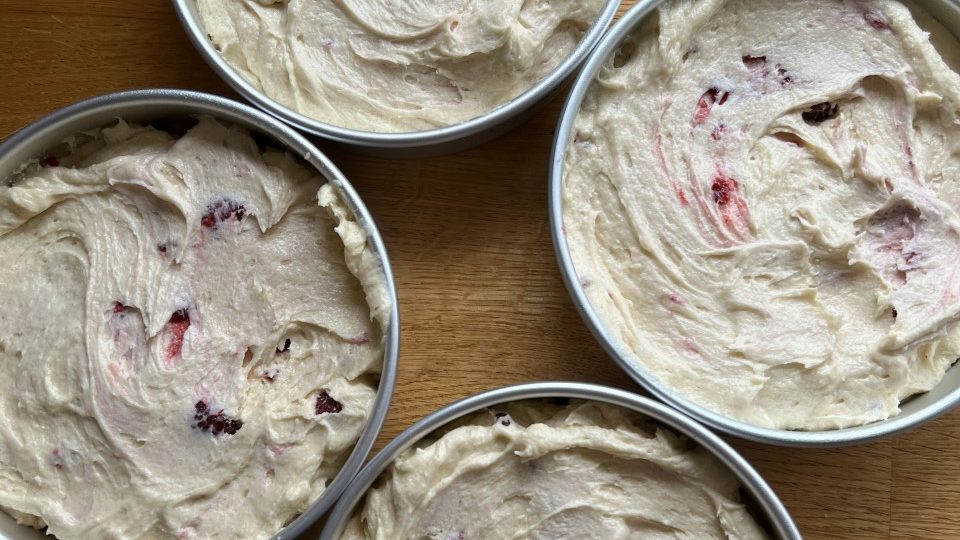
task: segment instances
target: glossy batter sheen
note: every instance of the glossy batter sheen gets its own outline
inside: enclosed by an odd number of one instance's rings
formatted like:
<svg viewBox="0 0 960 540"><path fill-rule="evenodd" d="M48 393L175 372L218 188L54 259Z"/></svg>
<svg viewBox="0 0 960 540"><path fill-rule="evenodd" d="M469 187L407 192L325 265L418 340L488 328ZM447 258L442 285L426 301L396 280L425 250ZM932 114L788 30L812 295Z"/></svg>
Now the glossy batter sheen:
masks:
<svg viewBox="0 0 960 540"><path fill-rule="evenodd" d="M347 525L341 539L410 539L455 540L559 538L648 539L755 539L767 537L737 498L738 480L715 458L703 449L646 419L618 407L590 402L575 402L565 408L538 400L508 404L501 412L483 411L431 442L424 442L398 457L366 497L364 505Z"/></svg>
<svg viewBox="0 0 960 540"><path fill-rule="evenodd" d="M88 538L267 538L307 507L332 480L360 434L373 401L384 351L382 332L390 308L382 270L363 232L331 187L289 155L275 150L261 151L247 132L205 117L180 139L152 128L121 123L94 135L64 158L46 157L0 186L0 426L0 506L26 524L43 527L61 539Z"/></svg>
<svg viewBox="0 0 960 540"><path fill-rule="evenodd" d="M482 115L522 94L567 58L599 14L603 0L196 0L201 24L215 46L242 77L274 100L306 116L339 126L372 132L412 132L448 126Z"/></svg>
<svg viewBox="0 0 960 540"><path fill-rule="evenodd" d="M670 1L608 61L582 107L566 157L563 220L577 275L601 319L634 361L677 394L724 415L764 427L816 430L858 425L897 415L900 401L935 385L958 356L960 301L960 158L960 77L955 73L957 42L926 16L918 13L937 50L903 4L889 1Z"/></svg>

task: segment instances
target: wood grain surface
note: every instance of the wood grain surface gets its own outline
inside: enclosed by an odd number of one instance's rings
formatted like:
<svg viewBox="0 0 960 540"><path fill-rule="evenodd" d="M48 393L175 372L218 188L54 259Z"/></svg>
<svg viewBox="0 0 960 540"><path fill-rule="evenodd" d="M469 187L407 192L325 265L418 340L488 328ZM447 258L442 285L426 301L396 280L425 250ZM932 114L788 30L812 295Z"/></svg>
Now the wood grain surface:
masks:
<svg viewBox="0 0 960 540"><path fill-rule="evenodd" d="M476 149L441 158L400 161L359 156L339 148L325 148L357 188L375 216L390 252L399 290L402 331L400 371L391 413L377 448L422 416L464 396L510 383L564 379L602 383L639 390L602 351L579 318L561 282L549 234L546 193L549 149L562 99L556 99L530 121L503 138ZM93 95L137 87L182 87L235 96L191 47L167 0L0 0L0 136L4 137L54 109ZM960 538L960 412L954 412L909 433L884 442L831 450L783 449L735 440L730 440L773 485L808 539Z"/></svg>

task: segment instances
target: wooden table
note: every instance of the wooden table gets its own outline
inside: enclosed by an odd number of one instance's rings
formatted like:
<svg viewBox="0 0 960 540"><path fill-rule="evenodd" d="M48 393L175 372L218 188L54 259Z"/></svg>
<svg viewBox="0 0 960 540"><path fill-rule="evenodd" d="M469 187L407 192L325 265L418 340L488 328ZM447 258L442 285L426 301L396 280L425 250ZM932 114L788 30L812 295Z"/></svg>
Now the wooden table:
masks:
<svg viewBox="0 0 960 540"><path fill-rule="evenodd" d="M561 102L558 98L532 120L505 137L473 150L442 158L402 161L368 158L331 148L329 154L356 186L376 218L391 255L399 292L402 329L400 372L392 409L378 448L423 415L464 396L506 384L538 380L583 380L637 390L637 386L608 359L581 321L560 279L549 233L546 196L548 154ZM80 99L117 90L142 87L182 87L236 96L206 65L187 40L167 0L0 0L0 136L4 137L46 113ZM893 440L850 448L823 450L784 449L731 440L777 490L807 538L960 538L960 410Z"/></svg>

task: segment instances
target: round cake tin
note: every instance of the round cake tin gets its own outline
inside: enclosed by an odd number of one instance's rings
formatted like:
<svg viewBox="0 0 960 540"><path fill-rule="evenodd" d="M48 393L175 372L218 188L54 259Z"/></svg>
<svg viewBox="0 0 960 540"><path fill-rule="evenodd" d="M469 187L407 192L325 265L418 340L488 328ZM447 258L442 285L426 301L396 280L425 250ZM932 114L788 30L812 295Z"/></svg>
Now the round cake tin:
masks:
<svg viewBox="0 0 960 540"><path fill-rule="evenodd" d="M150 123L162 128L167 125L182 126L199 116L206 115L243 127L272 146L288 151L314 168L336 188L358 222L368 233L370 246L381 260L391 304L389 323L384 333L385 351L377 394L366 425L343 467L320 497L305 511L274 536L275 540L295 538L317 521L333 504L360 469L381 429L388 410L396 378L399 344L399 321L396 289L385 246L372 218L354 188L328 158L297 132L274 118L249 106L221 97L190 91L166 89L146 89L109 94L86 100L56 111L16 132L0 145L0 179L6 179L29 160L37 158L69 137L82 132L115 124L118 118L133 122ZM50 538L35 529L17 525L9 515L0 510L0 537L20 540Z"/></svg>
<svg viewBox="0 0 960 540"><path fill-rule="evenodd" d="M240 94L257 106L301 130L326 139L349 145L358 150L390 157L419 157L447 154L479 145L506 133L526 120L537 110L537 105L546 102L564 81L580 66L597 44L619 8L620 0L607 0L594 23L584 35L574 51L546 77L512 100L482 115L461 123L445 127L417 132L383 133L357 130L330 124L301 114L269 97L241 76L222 56L208 37L200 21L195 0L173 0L174 7L191 41L214 71Z"/></svg>
<svg viewBox="0 0 960 540"><path fill-rule="evenodd" d="M637 382L652 395L704 424L737 437L764 443L798 447L829 447L869 442L913 428L948 411L960 402L960 369L955 365L948 369L943 379L930 391L912 397L902 403L900 414L885 420L855 427L834 430L806 431L764 428L729 418L695 404L660 381L637 361L633 353L619 342L605 326L586 296L574 266L564 232L562 200L565 156L567 147L572 138L572 130L582 102L604 63L628 36L641 27L645 20L660 4L661 0L641 0L635 4L604 38L591 56L575 81L562 111L551 156L548 204L555 251L565 284L584 321L609 355ZM955 35L960 34L960 3L954 1L919 0L905 3L922 8Z"/></svg>
<svg viewBox="0 0 960 540"><path fill-rule="evenodd" d="M386 468L403 452L428 435L461 417L482 409L513 401L543 398L568 398L598 401L626 408L642 414L683 435L706 449L729 469L739 481L757 513L757 519L776 538L793 540L801 538L797 528L788 512L772 489L746 460L715 434L687 417L655 401L629 392L600 385L571 382L538 382L505 387L474 395L440 409L417 422L393 440L367 464L347 489L329 516L319 540L337 540L357 507L364 502L366 492Z"/></svg>

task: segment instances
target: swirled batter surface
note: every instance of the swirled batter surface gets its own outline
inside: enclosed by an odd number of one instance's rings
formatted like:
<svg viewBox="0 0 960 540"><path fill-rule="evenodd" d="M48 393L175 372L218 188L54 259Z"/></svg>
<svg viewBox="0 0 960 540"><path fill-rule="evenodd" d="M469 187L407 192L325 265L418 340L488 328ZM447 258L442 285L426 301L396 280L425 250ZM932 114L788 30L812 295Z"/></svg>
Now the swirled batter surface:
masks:
<svg viewBox="0 0 960 540"><path fill-rule="evenodd" d="M200 23L225 59L245 79L270 98L306 116L338 126L373 132L406 132L426 130L456 124L481 115L517 97L545 77L570 54L599 15L603 0L197 0Z"/></svg>
<svg viewBox="0 0 960 540"><path fill-rule="evenodd" d="M63 156L45 158L0 187L0 442L0 508L60 538L265 538L275 533L323 492L358 439L373 402L384 351L382 332L390 308L382 267L367 245L366 236L329 184L283 152L259 149L248 132L205 117L180 139L153 128L120 123L97 134Z"/></svg>
<svg viewBox="0 0 960 540"><path fill-rule="evenodd" d="M767 537L738 499L738 480L712 454L650 421L624 409L594 402L575 402L563 407L536 400L506 404L499 412L485 411L461 422L434 441L424 441L399 456L367 494L365 503L348 524L342 539L420 539L445 540L563 538L650 539L756 539Z"/></svg>
<svg viewBox="0 0 960 540"><path fill-rule="evenodd" d="M708 0L668 2L608 60L582 107L566 157L562 215L576 271L592 305L626 354L673 392L729 417L765 427L819 430L859 425L897 415L901 400L932 388L958 356L960 304L960 131L960 77L956 74L957 41L929 18L892 1L802 1Z"/></svg>

